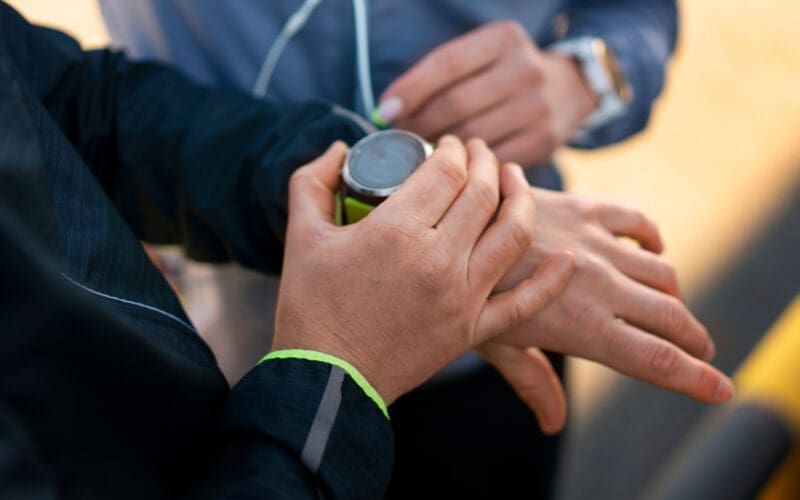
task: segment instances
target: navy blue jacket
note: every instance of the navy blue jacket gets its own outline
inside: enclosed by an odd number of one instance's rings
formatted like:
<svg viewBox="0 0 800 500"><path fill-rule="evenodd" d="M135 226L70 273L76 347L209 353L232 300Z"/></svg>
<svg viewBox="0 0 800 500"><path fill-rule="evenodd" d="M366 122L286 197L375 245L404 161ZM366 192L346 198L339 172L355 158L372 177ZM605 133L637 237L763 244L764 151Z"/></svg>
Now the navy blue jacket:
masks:
<svg viewBox="0 0 800 500"><path fill-rule="evenodd" d="M625 115L592 132L580 146L596 148L623 140L645 128L654 102L662 90L667 65L676 42L678 27L677 0L370 0L365 2L369 39L371 85L376 96L381 94L393 81L431 50L451 39L490 22L509 19L518 22L542 48L562 39L589 36L603 38L614 50L633 90L634 98ZM201 82L249 91L254 87L261 64L286 20L304 3L298 0L240 0L222 3L216 0L99 0L112 39L138 59L155 59L176 64ZM362 101L356 69L356 35L352 0L322 0L304 27L288 43L277 65L267 94L283 102L322 98L368 114Z"/></svg>
<svg viewBox="0 0 800 500"><path fill-rule="evenodd" d="M320 153L334 138L353 141L365 133L357 123L322 104L277 106L231 92L210 91L192 84L175 71L155 64L130 64L122 55L106 51L82 52L76 42L59 32L31 26L6 4L0 2L0 498L77 498L84 499L380 497L390 477L393 443L388 419L346 371L332 364L298 359L272 360L260 364L230 391L209 349L199 337L170 288L144 254L139 240L182 243L196 256L214 260L235 259L260 271L280 268L286 213L286 181L294 168Z"/></svg>

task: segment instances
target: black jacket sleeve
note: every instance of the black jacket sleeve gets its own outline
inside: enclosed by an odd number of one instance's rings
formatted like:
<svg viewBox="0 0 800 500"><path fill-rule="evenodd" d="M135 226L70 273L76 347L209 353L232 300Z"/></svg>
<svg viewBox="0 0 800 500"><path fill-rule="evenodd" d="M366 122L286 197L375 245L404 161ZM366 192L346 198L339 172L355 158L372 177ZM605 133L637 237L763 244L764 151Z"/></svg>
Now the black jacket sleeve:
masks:
<svg viewBox="0 0 800 500"><path fill-rule="evenodd" d="M356 383L338 366L297 359L269 360L256 367L233 388L222 419L218 448L207 468L202 469L192 488L191 499L211 499L310 498L377 499L382 497L389 482L393 459L393 436L389 421Z"/></svg>
<svg viewBox="0 0 800 500"><path fill-rule="evenodd" d="M3 320L0 343L0 498L50 499L141 498L225 499L380 498L388 483L392 465L393 439L389 422L375 404L343 370L330 364L297 359L271 360L260 364L229 392L217 367L192 363L199 351L180 352L119 319L112 310L64 280L40 243L30 236L28 223L40 218L34 202L0 211L0 313ZM2 191L19 182L0 184L0 202L8 202ZM30 211L22 218L13 215L20 207ZM31 189L20 192L31 197Z"/></svg>
<svg viewBox="0 0 800 500"><path fill-rule="evenodd" d="M136 307L87 290L64 277L61 233L66 230L57 214L48 179L71 147L55 128L38 122L40 108L0 47L0 498L162 499L177 498L379 498L391 471L392 435L388 420L359 386L339 366L297 359L273 360L259 365L230 391L203 342L140 304ZM93 207L85 198L93 192L62 185L57 187L73 193L76 206ZM127 255L123 240L105 246L105 254ZM117 273L106 278L121 281L136 279Z"/></svg>
<svg viewBox="0 0 800 500"><path fill-rule="evenodd" d="M157 312L167 298L157 293L143 293L146 302L135 302L89 289L65 277L64 269L75 239L89 240L93 259L137 258L138 241L127 233L114 241L94 240L80 217L58 217L65 212L98 212L97 224L122 225L103 193L76 178L90 169L125 215L128 225L144 236L160 232L216 256L228 253L249 259L255 265L269 265L259 250L279 245L280 185L268 183L274 171L285 177L300 154L274 152L315 147L317 135L329 130L355 134L352 121L337 118L321 105L282 111L233 95L220 94L218 106L208 91L196 88L162 67L136 66L147 75L141 86L119 83L127 76L95 78L95 71L115 61L125 67L124 58L104 52L94 64L62 35L30 26L0 1L0 498L162 499L177 498L301 498L306 497L379 498L391 471L392 441L388 420L350 377L331 364L294 359L265 361L230 391L209 350L197 336ZM114 282L121 291L143 284L139 276L106 270L105 264L93 268L102 282ZM180 118L176 102L190 93L207 115ZM216 161L203 164L221 149L231 155L230 170L246 180L230 181ZM274 204L275 220L259 227L234 216L259 214ZM263 149L249 144L236 122L266 135ZM154 81L175 85L172 103L153 94ZM208 115L226 123L219 135L205 136ZM238 183L255 192L252 206L241 209ZM151 210L160 224L145 223L140 210ZM203 240L189 239L191 223L202 230ZM196 177L195 159L212 178ZM203 189L219 197L205 201L196 190ZM72 149L76 147L89 165L82 165ZM296 131L290 136L270 122ZM163 113L145 104L151 97ZM260 153L278 163L260 163ZM241 111L234 102L251 105ZM272 167L286 160L286 169ZM191 184L202 178L204 187Z"/></svg>
<svg viewBox="0 0 800 500"><path fill-rule="evenodd" d="M31 87L92 170L136 234L143 240L160 243L182 243L191 257L212 262L234 258L246 266L264 271L277 271L281 264L286 215L286 185L293 170L323 152L334 140L355 141L365 133L367 125L321 102L280 106L233 92L204 88L192 82L173 69L158 64L129 62L123 54L104 50L83 52L74 40L59 32L30 25L9 7L3 4L0 8L1 40Z"/></svg>

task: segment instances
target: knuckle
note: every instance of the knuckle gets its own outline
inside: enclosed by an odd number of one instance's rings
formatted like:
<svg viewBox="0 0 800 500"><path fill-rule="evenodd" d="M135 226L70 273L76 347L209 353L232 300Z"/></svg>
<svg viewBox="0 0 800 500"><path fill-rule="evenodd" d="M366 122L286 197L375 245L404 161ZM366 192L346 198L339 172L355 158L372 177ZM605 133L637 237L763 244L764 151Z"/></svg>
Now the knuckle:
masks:
<svg viewBox="0 0 800 500"><path fill-rule="evenodd" d="M599 284L608 282L608 269L606 265L597 258L589 255L580 254L576 261L576 267L588 282Z"/></svg>
<svg viewBox="0 0 800 500"><path fill-rule="evenodd" d="M536 289L533 293L532 293L528 303L527 312L532 313L553 301L555 297L552 289L547 287Z"/></svg>
<svg viewBox="0 0 800 500"><path fill-rule="evenodd" d="M560 142L558 138L552 130L548 129L542 136L540 140L543 148L548 151L552 151L556 149L560 146Z"/></svg>
<svg viewBox="0 0 800 500"><path fill-rule="evenodd" d="M526 92L523 105L530 116L535 118L538 120L545 120L549 118L549 108L543 98L537 92Z"/></svg>
<svg viewBox="0 0 800 500"><path fill-rule="evenodd" d="M518 42L522 40L526 40L528 37L526 30L516 21L507 20L495 23L495 28L499 30L502 34L504 39L509 42Z"/></svg>
<svg viewBox="0 0 800 500"><path fill-rule="evenodd" d="M458 92L450 92L442 97L442 103L446 113L452 114L458 116L468 113L471 99L468 95Z"/></svg>
<svg viewBox="0 0 800 500"><path fill-rule="evenodd" d="M467 181L468 177L466 166L454 159L446 157L440 158L438 171L444 182L451 188L456 189L461 189Z"/></svg>
<svg viewBox="0 0 800 500"><path fill-rule="evenodd" d="M527 52L522 55L520 69L520 77L525 84L532 86L537 86L544 81L544 75L541 68L533 54ZM535 92L531 94L538 95Z"/></svg>
<svg viewBox="0 0 800 500"><path fill-rule="evenodd" d="M433 252L425 256L422 265L417 267L418 271L417 282L419 287L426 292L435 293L442 291L447 281L446 277L449 271L450 265L447 259L439 253Z"/></svg>
<svg viewBox="0 0 800 500"><path fill-rule="evenodd" d="M322 224L315 223L305 225L304 232L305 230L305 246L312 247L322 241L324 241L330 232L330 228Z"/></svg>
<svg viewBox="0 0 800 500"><path fill-rule="evenodd" d="M484 150L488 150L488 147L486 143L482 138L478 137L471 137L468 141L468 147L472 149Z"/></svg>
<svg viewBox="0 0 800 500"><path fill-rule="evenodd" d="M289 180L289 187L290 193L294 193L298 191L306 188L310 180L310 176L305 168L300 168L292 173Z"/></svg>
<svg viewBox="0 0 800 500"><path fill-rule="evenodd" d="M481 208L491 209L496 208L499 202L499 193L496 187L486 180L475 181L474 191L474 195L478 203Z"/></svg>
<svg viewBox="0 0 800 500"><path fill-rule="evenodd" d="M633 226L639 229L645 229L649 227L649 219L640 210L631 207L625 208Z"/></svg>
<svg viewBox="0 0 800 500"><path fill-rule="evenodd" d="M657 268L658 280L666 290L675 291L678 289L678 277L675 268L669 263L662 261Z"/></svg>
<svg viewBox="0 0 800 500"><path fill-rule="evenodd" d="M446 51L441 53L432 61L433 65L441 69L449 75L459 75L464 73L467 68L465 59L458 52L452 51Z"/></svg>
<svg viewBox="0 0 800 500"><path fill-rule="evenodd" d="M533 242L534 232L533 224L528 220L524 216L521 212L517 212L514 217L508 221L509 241L515 250L520 251L526 250L531 244Z"/></svg>
<svg viewBox="0 0 800 500"><path fill-rule="evenodd" d="M680 367L680 359L677 350L670 345L665 343L660 343L652 349L649 355L648 364L649 369L655 374L660 377L668 378L676 374Z"/></svg>
<svg viewBox="0 0 800 500"><path fill-rule="evenodd" d="M698 378L698 389L704 394L715 395L720 379L718 375L711 368L706 366L701 368Z"/></svg>
<svg viewBox="0 0 800 500"><path fill-rule="evenodd" d="M374 234L374 238L371 238L376 244L382 247L397 248L404 243L407 238L407 232L397 224L393 223L383 223L379 224L370 224L364 225Z"/></svg>
<svg viewBox="0 0 800 500"><path fill-rule="evenodd" d="M506 319L506 329L510 329L516 326L521 324L524 320L525 314L525 308L524 304L519 301L514 303L513 307L510 307L508 311L508 315Z"/></svg>
<svg viewBox="0 0 800 500"><path fill-rule="evenodd" d="M575 197L574 202L575 212L585 221L596 222L600 220L601 216L601 210L599 204L590 198L580 197Z"/></svg>
<svg viewBox="0 0 800 500"><path fill-rule="evenodd" d="M684 330L688 325L687 312L682 303L676 298L670 297L667 300L663 309L662 324L665 332L678 332Z"/></svg>

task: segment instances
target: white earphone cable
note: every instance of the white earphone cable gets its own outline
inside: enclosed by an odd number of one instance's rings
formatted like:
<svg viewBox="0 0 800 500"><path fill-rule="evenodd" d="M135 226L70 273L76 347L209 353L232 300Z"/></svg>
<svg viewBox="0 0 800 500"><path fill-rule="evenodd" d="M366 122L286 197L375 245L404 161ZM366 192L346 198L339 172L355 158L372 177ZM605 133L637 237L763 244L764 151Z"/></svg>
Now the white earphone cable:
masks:
<svg viewBox="0 0 800 500"><path fill-rule="evenodd" d="M306 0L299 9L292 14L283 26L280 33L270 47L259 70L257 78L252 90L252 94L257 97L264 97L269 87L270 81L282 54L289 41L304 27L308 20L322 0ZM370 61L367 7L365 0L352 0L356 33L357 77L365 116L369 115L375 107L375 102L372 84Z"/></svg>
<svg viewBox="0 0 800 500"><path fill-rule="evenodd" d="M292 14L283 26L280 33L271 46L265 57L252 90L252 94L257 97L265 97L272 76L280 58L287 44L304 26L318 5L320 4L321 0L306 0L294 14Z"/></svg>
<svg viewBox="0 0 800 500"><path fill-rule="evenodd" d="M368 116L375 107L375 103L372 85L371 76L367 10L365 0L353 0L353 6L355 19L356 33L357 57L357 71L358 79L365 115Z"/></svg>

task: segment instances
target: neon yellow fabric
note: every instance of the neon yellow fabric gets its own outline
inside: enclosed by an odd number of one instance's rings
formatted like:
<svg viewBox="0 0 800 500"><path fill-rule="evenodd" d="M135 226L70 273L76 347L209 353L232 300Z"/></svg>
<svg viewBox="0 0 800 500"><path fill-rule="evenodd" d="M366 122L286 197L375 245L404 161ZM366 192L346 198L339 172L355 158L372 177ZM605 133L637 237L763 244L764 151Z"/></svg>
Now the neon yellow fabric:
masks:
<svg viewBox="0 0 800 500"><path fill-rule="evenodd" d="M344 201L344 209L347 222L351 224L359 221L368 215L375 207L367 204L351 197L347 197Z"/></svg>
<svg viewBox="0 0 800 500"><path fill-rule="evenodd" d="M335 197L334 217L334 221L337 226L343 226L343 205L341 199L341 195L337 193Z"/></svg>
<svg viewBox="0 0 800 500"><path fill-rule="evenodd" d="M344 370L351 378L378 407L388 420L389 418L388 408L380 395L355 367L349 363L339 358L324 353L308 350L292 349L271 352L264 356L259 362L259 364L269 360L278 359L301 359L311 361L324 363L336 366Z"/></svg>

